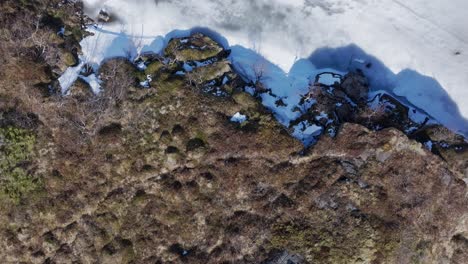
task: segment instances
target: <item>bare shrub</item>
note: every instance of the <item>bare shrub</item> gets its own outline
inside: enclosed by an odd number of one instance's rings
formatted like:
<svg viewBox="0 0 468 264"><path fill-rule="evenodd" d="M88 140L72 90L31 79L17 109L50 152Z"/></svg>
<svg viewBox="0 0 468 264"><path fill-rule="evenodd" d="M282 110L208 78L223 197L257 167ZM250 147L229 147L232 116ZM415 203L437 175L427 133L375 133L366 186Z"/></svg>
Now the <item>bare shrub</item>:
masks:
<svg viewBox="0 0 468 264"><path fill-rule="evenodd" d="M362 110L359 114L360 118L365 125L367 126L371 126L385 119L386 118L388 113L384 104L379 103L375 108L367 107Z"/></svg>
<svg viewBox="0 0 468 264"><path fill-rule="evenodd" d="M103 82L103 91L102 96L118 104L127 98L128 93L128 89L136 84L136 70L132 64L127 60L122 58L118 58L107 61L103 64L100 70L100 77Z"/></svg>
<svg viewBox="0 0 468 264"><path fill-rule="evenodd" d="M198 90L200 89L204 79L203 75L203 71L199 71L195 70L187 73L186 76L188 80L188 83L193 87L194 87Z"/></svg>
<svg viewBox="0 0 468 264"><path fill-rule="evenodd" d="M265 62L263 62L257 61L253 66L254 76L254 80L253 80L255 84L261 83L264 79L264 75L266 70L266 66Z"/></svg>

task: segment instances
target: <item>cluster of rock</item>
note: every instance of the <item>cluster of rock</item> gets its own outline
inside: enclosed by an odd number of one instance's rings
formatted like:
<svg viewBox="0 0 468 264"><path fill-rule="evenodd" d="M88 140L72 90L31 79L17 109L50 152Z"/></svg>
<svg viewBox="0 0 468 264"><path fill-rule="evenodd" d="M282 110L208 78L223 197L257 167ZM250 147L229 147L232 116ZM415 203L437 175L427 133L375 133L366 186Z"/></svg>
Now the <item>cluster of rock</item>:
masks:
<svg viewBox="0 0 468 264"><path fill-rule="evenodd" d="M172 39L166 48L163 57L156 56L149 54L144 55L139 58L138 62L144 70L144 77L148 83L142 82L143 85L151 85L151 81L161 76L161 73L168 73L171 77L180 76L187 79L192 86L205 93L217 96L226 96L232 93L234 89L242 87L243 83L242 79L236 74L227 58L230 52L224 49L217 43L203 34L197 33L188 37Z"/></svg>
<svg viewBox="0 0 468 264"><path fill-rule="evenodd" d="M401 102L396 98L388 93L382 91L376 94L373 98L369 98L369 84L366 78L360 70L355 72L351 72L340 78L340 82L336 82L332 85L327 85L319 82L319 74L314 83L310 85L309 93L303 96L297 111L301 111L301 106L311 105L298 119L291 122L290 126L292 127L302 122L306 121L311 124L321 127L325 134L335 137L343 124L347 122L360 124L372 130L380 130L388 128L395 128L401 131L422 143L427 143L430 139L426 136L421 135L429 133L435 128L440 130L444 126L436 125L435 121L429 116L422 112ZM418 115L420 120L414 120L411 115Z"/></svg>

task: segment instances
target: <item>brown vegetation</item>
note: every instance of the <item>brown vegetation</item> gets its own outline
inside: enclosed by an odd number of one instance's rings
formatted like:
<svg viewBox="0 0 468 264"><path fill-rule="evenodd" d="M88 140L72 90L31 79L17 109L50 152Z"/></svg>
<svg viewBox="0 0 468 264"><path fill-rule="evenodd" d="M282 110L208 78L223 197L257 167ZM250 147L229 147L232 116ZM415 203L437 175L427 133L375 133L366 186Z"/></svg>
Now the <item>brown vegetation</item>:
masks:
<svg viewBox="0 0 468 264"><path fill-rule="evenodd" d="M75 263L86 262L111 263L260 263L267 259L275 264L287 258L300 262L323 263L433 263L464 260L466 255L466 184L462 179L466 169L466 154L453 151L445 154L459 163L451 165L392 127L375 133L357 124L344 124L336 139L323 137L314 148L304 151L302 144L291 136L258 101L235 88L224 98L208 96L187 86L188 79L183 77L172 78L170 70L163 71L147 90L134 87L138 73L128 61L117 59L107 61L99 70L104 90L96 96L82 82L77 92L65 97L59 94L45 96L34 85L55 80L44 69L48 63L42 61L34 63L28 56L9 53L3 59L0 89L0 155L10 154L1 171L9 171L0 178L0 189L10 197L0 201L0 257L4 263ZM228 121L237 111L247 115L248 121L241 125ZM323 107L335 104L331 97ZM52 50L61 48L49 45L45 51ZM5 1L2 7L16 2ZM6 128L15 130L11 136ZM435 131L433 137L442 137ZM5 148L5 142L14 147Z"/></svg>

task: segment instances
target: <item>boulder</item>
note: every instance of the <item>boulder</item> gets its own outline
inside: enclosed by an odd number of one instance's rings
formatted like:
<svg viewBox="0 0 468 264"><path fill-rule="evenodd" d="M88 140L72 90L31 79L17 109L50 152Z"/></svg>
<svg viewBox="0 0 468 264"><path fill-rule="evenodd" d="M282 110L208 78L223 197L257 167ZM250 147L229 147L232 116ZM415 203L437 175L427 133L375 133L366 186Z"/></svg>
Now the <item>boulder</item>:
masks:
<svg viewBox="0 0 468 264"><path fill-rule="evenodd" d="M361 73L363 72L351 72L345 75L340 85L340 87L347 95L352 101L358 104L362 105L366 104L368 97L369 88L369 84L367 78Z"/></svg>
<svg viewBox="0 0 468 264"><path fill-rule="evenodd" d="M202 34L198 33L186 38L176 38L171 40L165 50L165 55L170 58L180 61L184 62L189 61L202 61L218 56L224 50L220 45L210 38Z"/></svg>
<svg viewBox="0 0 468 264"><path fill-rule="evenodd" d="M100 10L99 14L98 15L98 21L101 22L109 22L111 20L111 16L110 13L105 10Z"/></svg>
<svg viewBox="0 0 468 264"><path fill-rule="evenodd" d="M221 78L227 74L233 72L229 62L227 60L223 60L225 61L216 62L212 64L205 66L197 68L188 74L189 78L190 79L197 84L201 84Z"/></svg>
<svg viewBox="0 0 468 264"><path fill-rule="evenodd" d="M421 129L414 134L414 137L425 144L427 148L444 159L449 165L451 169L458 178L468 181L468 142L463 136L459 135L440 125L430 125Z"/></svg>
<svg viewBox="0 0 468 264"><path fill-rule="evenodd" d="M228 60L222 59L223 60L216 61L194 69L190 72L186 73L186 75L191 85L195 86L203 92L217 96L226 96L233 93L232 92L236 89L241 87L245 84L241 78L241 77L237 75Z"/></svg>

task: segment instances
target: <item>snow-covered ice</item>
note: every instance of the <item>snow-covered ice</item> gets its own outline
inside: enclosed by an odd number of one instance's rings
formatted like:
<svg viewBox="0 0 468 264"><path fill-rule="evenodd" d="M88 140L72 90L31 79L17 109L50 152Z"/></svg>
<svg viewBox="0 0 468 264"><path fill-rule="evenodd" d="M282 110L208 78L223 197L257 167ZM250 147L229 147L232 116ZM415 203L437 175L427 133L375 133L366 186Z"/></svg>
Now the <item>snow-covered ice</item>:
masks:
<svg viewBox="0 0 468 264"><path fill-rule="evenodd" d="M102 8L117 17L117 21L88 29L95 34L81 41L83 52L80 65L67 71L60 79L64 92L72 84L85 62L97 69L105 58L119 56L134 57L143 51L161 52L171 38L186 36L193 32L202 32L212 37L226 48L233 49L230 58L236 69L254 79L259 71L263 71L262 80L278 97L263 95L263 103L273 110L280 121L285 125L300 114L292 110L317 73L326 71L344 73L353 68L361 68L370 79L371 89L388 91L425 112L454 131L468 135L468 21L466 17L468 1L463 0L284 0L223 1L219 0L84 0L87 14L94 19ZM277 107L275 103L280 97L288 106ZM330 83L334 78L327 78Z"/></svg>

